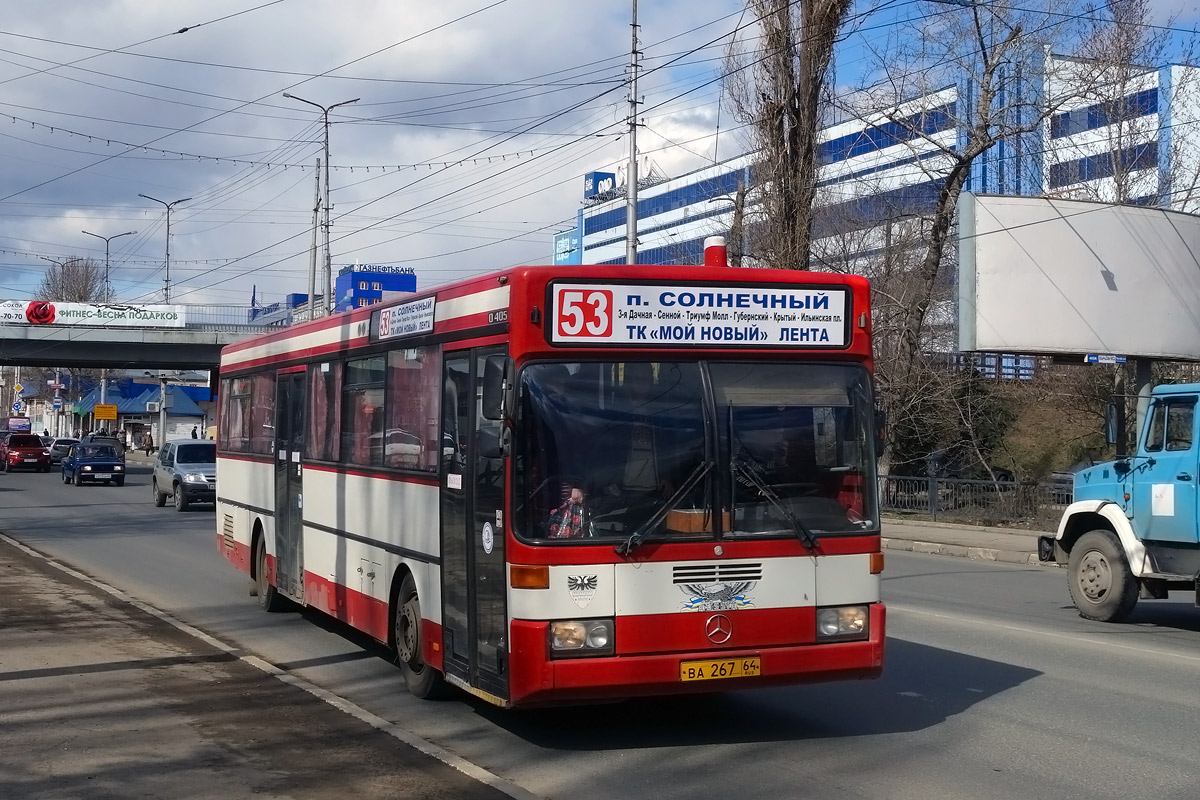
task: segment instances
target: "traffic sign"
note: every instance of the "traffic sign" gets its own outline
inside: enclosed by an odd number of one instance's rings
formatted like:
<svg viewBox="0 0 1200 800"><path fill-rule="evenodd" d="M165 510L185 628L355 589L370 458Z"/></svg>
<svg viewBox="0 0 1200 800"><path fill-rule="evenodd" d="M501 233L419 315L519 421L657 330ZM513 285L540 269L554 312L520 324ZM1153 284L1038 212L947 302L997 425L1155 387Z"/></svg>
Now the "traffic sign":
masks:
<svg viewBox="0 0 1200 800"><path fill-rule="evenodd" d="M1120 355L1098 354L1086 354L1083 361L1088 364L1122 364L1126 363L1126 357Z"/></svg>
<svg viewBox="0 0 1200 800"><path fill-rule="evenodd" d="M53 408L56 410L61 410L63 407L63 398L60 396L55 396L53 399Z"/></svg>
<svg viewBox="0 0 1200 800"><path fill-rule="evenodd" d="M117 421L117 405L113 404L104 405L98 404L94 408L94 418L97 420L104 420Z"/></svg>
<svg viewBox="0 0 1200 800"><path fill-rule="evenodd" d="M18 382L14 386L14 391L19 394L24 391L23 390L23 385Z"/></svg>
<svg viewBox="0 0 1200 800"><path fill-rule="evenodd" d="M19 401L17 401L12 404L12 410L18 413L22 411L24 405Z"/></svg>

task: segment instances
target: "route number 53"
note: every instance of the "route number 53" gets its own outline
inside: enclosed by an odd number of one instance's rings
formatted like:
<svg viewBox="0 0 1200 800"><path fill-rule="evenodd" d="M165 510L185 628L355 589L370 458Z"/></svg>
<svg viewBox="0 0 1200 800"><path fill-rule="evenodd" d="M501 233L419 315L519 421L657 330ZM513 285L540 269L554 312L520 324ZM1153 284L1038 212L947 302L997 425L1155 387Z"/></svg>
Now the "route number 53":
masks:
<svg viewBox="0 0 1200 800"><path fill-rule="evenodd" d="M609 337L612 332L612 292L603 290L560 289L558 293L558 308L557 329L560 337Z"/></svg>

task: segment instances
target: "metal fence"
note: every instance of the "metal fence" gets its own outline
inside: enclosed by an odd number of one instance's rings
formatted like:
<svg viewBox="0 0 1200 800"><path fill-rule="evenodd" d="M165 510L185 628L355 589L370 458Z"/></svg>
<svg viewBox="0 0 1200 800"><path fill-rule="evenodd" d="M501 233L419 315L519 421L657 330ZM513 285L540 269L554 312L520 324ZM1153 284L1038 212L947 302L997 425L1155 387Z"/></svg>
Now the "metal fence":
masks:
<svg viewBox="0 0 1200 800"><path fill-rule="evenodd" d="M980 525L1019 526L1054 526L1071 499L1072 489L1050 483L891 476L880 476L880 506L883 513L941 521Z"/></svg>

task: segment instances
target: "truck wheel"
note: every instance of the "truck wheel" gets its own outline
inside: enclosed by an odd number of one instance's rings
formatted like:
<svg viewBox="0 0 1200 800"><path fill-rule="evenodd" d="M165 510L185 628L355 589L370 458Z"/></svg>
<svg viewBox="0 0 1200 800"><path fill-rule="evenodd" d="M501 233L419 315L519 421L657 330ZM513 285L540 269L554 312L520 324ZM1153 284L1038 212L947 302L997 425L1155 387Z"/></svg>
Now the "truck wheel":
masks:
<svg viewBox="0 0 1200 800"><path fill-rule="evenodd" d="M440 673L423 661L423 640L420 603L412 576L407 574L401 584L394 614L393 627L394 647L405 683L411 694L422 699L434 699L445 694L446 686Z"/></svg>
<svg viewBox="0 0 1200 800"><path fill-rule="evenodd" d="M1130 570L1126 556L1116 535L1109 530L1095 530L1083 535L1071 550L1068 566L1070 595L1081 616L1095 621L1118 622L1126 618L1135 606L1138 598L1138 585Z"/></svg>

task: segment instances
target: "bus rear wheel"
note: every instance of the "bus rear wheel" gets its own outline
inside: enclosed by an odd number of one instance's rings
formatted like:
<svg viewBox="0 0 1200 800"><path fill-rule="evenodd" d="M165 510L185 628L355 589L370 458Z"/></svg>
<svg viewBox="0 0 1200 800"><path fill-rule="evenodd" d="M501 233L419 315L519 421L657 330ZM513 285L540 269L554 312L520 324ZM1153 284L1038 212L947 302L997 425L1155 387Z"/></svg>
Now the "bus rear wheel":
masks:
<svg viewBox="0 0 1200 800"><path fill-rule="evenodd" d="M1115 534L1107 530L1096 530L1082 535L1071 551L1068 566L1070 595L1081 616L1093 620L1107 622L1119 622L1129 615L1138 601L1138 584L1131 571L1124 551Z"/></svg>
<svg viewBox="0 0 1200 800"><path fill-rule="evenodd" d="M406 575L402 581L394 612L393 629L394 648L406 686L412 695L422 699L432 699L445 695L446 686L439 672L423 661L423 640L420 603L412 575Z"/></svg>
<svg viewBox="0 0 1200 800"><path fill-rule="evenodd" d="M257 540L255 552L255 578L257 585L257 590L256 594L260 607L264 610L272 613L286 610L288 605L287 601L269 581L268 576L265 542L265 537L260 536Z"/></svg>

